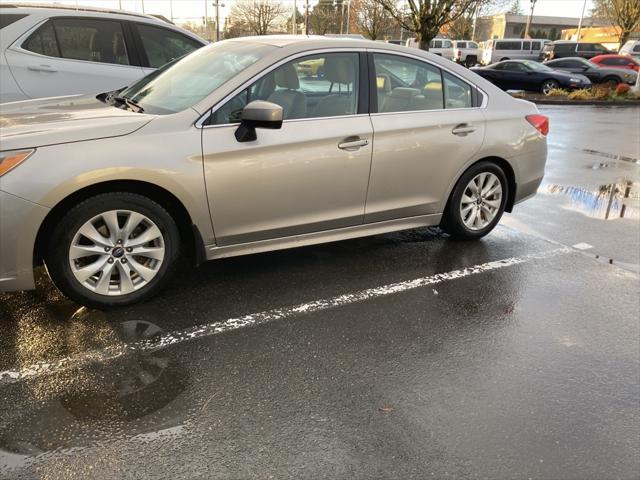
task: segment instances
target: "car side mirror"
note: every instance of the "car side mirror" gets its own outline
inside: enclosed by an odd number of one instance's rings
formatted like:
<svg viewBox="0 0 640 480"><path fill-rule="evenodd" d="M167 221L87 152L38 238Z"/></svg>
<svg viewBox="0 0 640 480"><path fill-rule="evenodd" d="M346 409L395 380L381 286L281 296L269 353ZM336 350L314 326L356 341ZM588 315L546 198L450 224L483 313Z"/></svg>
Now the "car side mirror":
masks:
<svg viewBox="0 0 640 480"><path fill-rule="evenodd" d="M256 128L277 129L281 128L283 121L283 110L281 106L274 103L260 100L256 100L247 104L242 111L241 118L241 124L235 132L235 137L238 142L248 142L257 140Z"/></svg>

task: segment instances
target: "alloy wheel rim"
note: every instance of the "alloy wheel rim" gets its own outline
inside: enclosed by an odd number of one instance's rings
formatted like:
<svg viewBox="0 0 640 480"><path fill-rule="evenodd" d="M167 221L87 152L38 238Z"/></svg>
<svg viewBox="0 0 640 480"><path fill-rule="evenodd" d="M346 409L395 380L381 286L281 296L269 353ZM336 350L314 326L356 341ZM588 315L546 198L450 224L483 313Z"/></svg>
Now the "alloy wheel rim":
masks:
<svg viewBox="0 0 640 480"><path fill-rule="evenodd" d="M548 95L552 89L553 90L555 88L555 84L550 82L548 82L544 84L543 89L543 93L546 95Z"/></svg>
<svg viewBox="0 0 640 480"><path fill-rule="evenodd" d="M68 256L72 273L78 282L86 288L95 293L108 296L117 296L129 294L147 285L156 277L165 257L165 243L162 233L156 224L146 216L130 210L111 210L99 214L84 223L75 234L71 243Z"/></svg>
<svg viewBox="0 0 640 480"><path fill-rule="evenodd" d="M460 204L460 212L461 218L465 226L469 229L475 231L481 230L487 227L496 217L500 209L502 201L502 185L498 177L492 173L488 172L484 172L475 176L467 185L463 193Z"/></svg>

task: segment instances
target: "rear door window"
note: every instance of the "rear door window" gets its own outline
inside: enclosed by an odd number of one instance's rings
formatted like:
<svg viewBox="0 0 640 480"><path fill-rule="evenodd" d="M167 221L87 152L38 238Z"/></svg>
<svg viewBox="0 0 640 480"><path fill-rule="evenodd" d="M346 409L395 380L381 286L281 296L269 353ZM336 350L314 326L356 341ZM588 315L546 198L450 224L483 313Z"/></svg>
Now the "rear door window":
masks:
<svg viewBox="0 0 640 480"><path fill-rule="evenodd" d="M148 67L157 68L175 59L183 56L201 47L202 44L191 38L178 32L169 29L143 24L136 24L136 26L142 45L148 61Z"/></svg>
<svg viewBox="0 0 640 480"><path fill-rule="evenodd" d="M472 94L470 85L458 78L446 72L443 72L445 104L445 108L472 108Z"/></svg>
<svg viewBox="0 0 640 480"><path fill-rule="evenodd" d="M504 41L500 42L496 42L496 49L499 50L521 50L522 48L522 42L518 41Z"/></svg>
<svg viewBox="0 0 640 480"><path fill-rule="evenodd" d="M532 49L535 50L540 50L541 46L541 42L537 41L533 41L532 44Z"/></svg>
<svg viewBox="0 0 640 480"><path fill-rule="evenodd" d="M121 23L116 21L88 18L56 18L47 22L32 34L23 45L26 50L44 55L69 59L113 64L130 65L129 57Z"/></svg>
<svg viewBox="0 0 640 480"><path fill-rule="evenodd" d="M529 41L523 41L522 44L522 49L525 50L530 50L531 48L531 42Z"/></svg>

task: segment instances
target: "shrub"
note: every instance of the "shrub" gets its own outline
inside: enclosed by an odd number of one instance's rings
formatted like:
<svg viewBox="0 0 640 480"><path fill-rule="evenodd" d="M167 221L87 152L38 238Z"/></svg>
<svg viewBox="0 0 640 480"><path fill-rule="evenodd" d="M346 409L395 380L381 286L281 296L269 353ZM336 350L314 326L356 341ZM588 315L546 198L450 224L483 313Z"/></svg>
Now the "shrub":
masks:
<svg viewBox="0 0 640 480"><path fill-rule="evenodd" d="M611 92L610 88L606 86L601 85L599 86L594 86L592 89L592 95L593 99L598 100L606 100L611 97Z"/></svg>
<svg viewBox="0 0 640 480"><path fill-rule="evenodd" d="M567 91L561 88L555 88L551 90L550 90L547 96L552 97L556 97L565 96L569 95Z"/></svg>
<svg viewBox="0 0 640 480"><path fill-rule="evenodd" d="M631 88L629 85L623 83L619 83L615 89L615 95L618 96L625 96L630 92Z"/></svg>
<svg viewBox="0 0 640 480"><path fill-rule="evenodd" d="M588 100L592 98L592 94L590 90L586 89L580 89L572 92L568 94L568 99L573 100Z"/></svg>

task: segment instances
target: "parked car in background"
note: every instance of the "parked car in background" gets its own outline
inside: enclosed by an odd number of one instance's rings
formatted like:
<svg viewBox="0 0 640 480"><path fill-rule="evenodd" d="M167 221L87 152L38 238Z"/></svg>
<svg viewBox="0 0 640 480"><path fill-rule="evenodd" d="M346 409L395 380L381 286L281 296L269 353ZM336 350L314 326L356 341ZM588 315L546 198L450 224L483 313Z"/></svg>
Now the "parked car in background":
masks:
<svg viewBox="0 0 640 480"><path fill-rule="evenodd" d="M600 43L586 42L579 42L562 40L558 40L545 45L539 57L539 60L544 61L561 58L580 57L588 59L598 55L609 54L616 53L609 50Z"/></svg>
<svg viewBox="0 0 640 480"><path fill-rule="evenodd" d="M586 76L594 84L607 84L610 86L614 86L620 83L626 83L632 85L636 83L637 73L632 70L625 70L617 68L602 67L583 58L579 57L572 57L548 61L543 64L558 71L562 71L574 74L578 74Z"/></svg>
<svg viewBox="0 0 640 480"><path fill-rule="evenodd" d="M204 40L192 33L151 16L93 8L14 6L10 4L0 4L1 29L0 34L0 103L29 99L73 94L96 93L117 89L131 84L157 68L206 44Z"/></svg>
<svg viewBox="0 0 640 480"><path fill-rule="evenodd" d="M435 54L452 61L454 60L454 54L453 43L450 39L446 39L437 38L430 41L429 52ZM413 48L419 48L419 44L415 38L409 38L406 42L405 46Z"/></svg>
<svg viewBox="0 0 640 480"><path fill-rule="evenodd" d="M601 55L591 58L590 62L595 64L604 68L625 69L633 70L637 72L640 71L640 61L629 55L624 55L608 54L606 55Z"/></svg>
<svg viewBox="0 0 640 480"><path fill-rule="evenodd" d="M534 61L528 60L508 60L483 67L471 68L471 70L504 90L521 90L539 92L548 95L552 89L561 88L569 90L587 88L591 86L591 81L583 75L560 72Z"/></svg>
<svg viewBox="0 0 640 480"><path fill-rule="evenodd" d="M453 43L454 61L469 67L476 65L480 59L480 54L479 45L475 42L468 40L455 40Z"/></svg>
<svg viewBox="0 0 640 480"><path fill-rule="evenodd" d="M516 39L488 40L484 42L481 57L481 63L484 65L490 65L499 61L516 59L527 60L537 60L543 47L548 40L541 39L525 40L517 38Z"/></svg>
<svg viewBox="0 0 640 480"><path fill-rule="evenodd" d="M633 40L629 40L620 48L619 55L628 55L632 56L637 59L640 59L640 40L637 39Z"/></svg>
<svg viewBox="0 0 640 480"><path fill-rule="evenodd" d="M483 237L497 225L503 212L535 194L544 176L549 122L532 103L512 98L467 69L429 53L388 44L350 39L263 36L228 40L209 45L157 71L113 97L88 95L3 104L4 125L0 132L0 291L34 288L33 265L44 261L50 276L63 293L81 304L101 308L121 306L148 299L165 286L185 250L197 262L441 224L454 237L471 240ZM326 79L310 79L299 73L296 64L322 57Z"/></svg>

